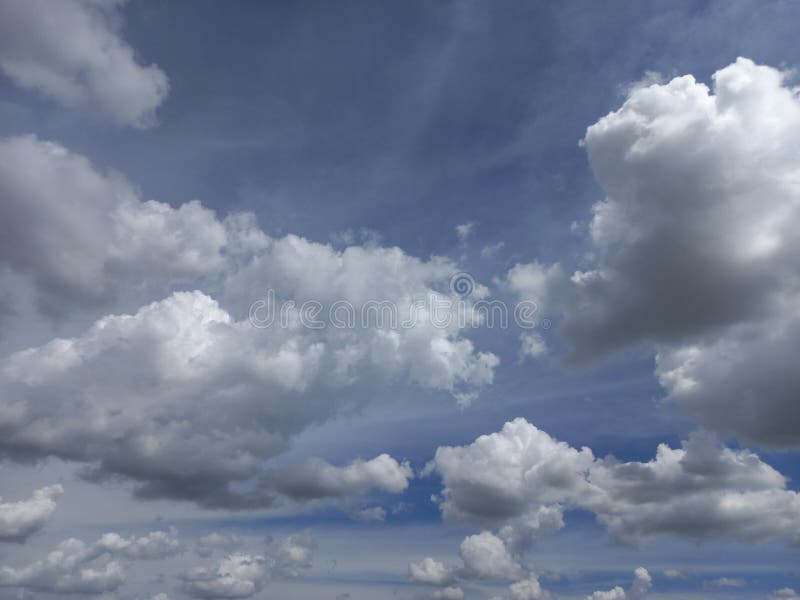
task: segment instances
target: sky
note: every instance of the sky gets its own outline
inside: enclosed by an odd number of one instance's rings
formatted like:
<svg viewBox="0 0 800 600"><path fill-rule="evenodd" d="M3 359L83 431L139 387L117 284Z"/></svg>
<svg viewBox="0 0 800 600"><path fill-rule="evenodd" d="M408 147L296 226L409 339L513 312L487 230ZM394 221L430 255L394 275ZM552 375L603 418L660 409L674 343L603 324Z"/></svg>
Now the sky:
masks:
<svg viewBox="0 0 800 600"><path fill-rule="evenodd" d="M671 2L217 2L202 0L0 0L0 600L48 598L152 600L235 598L318 600L796 599L800 597L800 384L795 359L800 341L800 46L795 42L800 3L792 1Z"/></svg>

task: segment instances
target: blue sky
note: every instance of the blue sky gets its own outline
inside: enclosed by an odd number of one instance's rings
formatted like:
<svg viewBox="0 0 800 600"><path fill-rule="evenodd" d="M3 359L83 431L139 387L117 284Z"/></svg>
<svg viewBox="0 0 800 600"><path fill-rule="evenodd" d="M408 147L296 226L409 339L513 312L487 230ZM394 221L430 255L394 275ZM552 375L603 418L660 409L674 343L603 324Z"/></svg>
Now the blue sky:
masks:
<svg viewBox="0 0 800 600"><path fill-rule="evenodd" d="M122 2L0 0L0 236L1 334L0 493L0 575L0 598L56 596L179 599L210 597L529 599L576 598L621 586L613 600L638 600L633 569L646 567L651 598L796 598L782 588L800 589L797 380L790 363L797 344L795 241L790 231L800 197L797 2L241 2L133 0ZM554 326L534 333L548 351L524 354L518 328L326 333L248 329L248 305L272 288L284 299L406 302L415 293L443 293L454 272L467 272L490 297L510 305L530 299ZM133 550L92 548L78 563L104 572L97 587L75 584L77 571L23 571L69 536L90 544L106 531L135 537L173 526L178 530L176 544L141 561ZM515 569L488 573L461 545L484 531L498 542ZM712 444L688 448L679 474L652 463L660 443L675 449L699 431L718 436ZM635 484L665 490L661 509L627 495L636 476L601 459L607 455L647 473ZM519 545L508 536L539 510L564 510L564 527L540 527ZM214 531L239 536L203 556L198 539ZM408 573L427 556L447 573L438 581ZM533 482L533 473L560 463L570 483ZM254 571L224 572L227 555L255 560ZM503 424L517 417L527 422L507 448ZM457 447L474 463L440 460L442 447ZM513 584L531 580L543 589L523 595ZM481 449L475 439L491 433L498 449ZM380 519L359 521L360 510L381 508ZM56 484L64 489L38 498L34 492ZM539 498L550 485L560 489L554 500ZM515 509L496 508L509 493ZM308 529L315 542L291 536ZM592 463L575 457L591 447Z"/></svg>

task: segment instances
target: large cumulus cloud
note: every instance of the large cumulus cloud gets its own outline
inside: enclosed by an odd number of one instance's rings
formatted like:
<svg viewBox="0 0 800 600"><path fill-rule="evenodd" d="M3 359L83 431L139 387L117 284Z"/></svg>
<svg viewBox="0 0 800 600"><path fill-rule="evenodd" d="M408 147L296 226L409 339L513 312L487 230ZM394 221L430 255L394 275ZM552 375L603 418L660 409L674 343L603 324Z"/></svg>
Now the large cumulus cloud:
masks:
<svg viewBox="0 0 800 600"><path fill-rule="evenodd" d="M713 90L687 75L662 84L635 86L622 106L589 127L583 140L595 175L607 197L593 206L586 264L569 276L566 265L519 264L509 273L508 282L521 296L537 299L551 311L564 313L561 329L575 359L587 360L636 344L654 344L659 354L659 374L670 395L713 428L767 444L792 445L799 443L798 379L788 359L798 348L796 305L800 296L800 272L796 258L800 249L800 99L788 80L789 74L741 58L713 75Z"/></svg>
<svg viewBox="0 0 800 600"><path fill-rule="evenodd" d="M610 456L599 460L587 447L579 451L555 439L521 418L506 424L500 432L479 437L473 444L461 447L439 447L429 469L441 475L444 487L440 503L445 516L494 526L511 551L521 547L519 536L530 517L550 510L559 515L552 528L559 527L562 511L577 507L593 512L616 540L632 545L649 541L663 534L699 539L735 539L754 542L780 538L794 544L800 543L800 494L787 489L787 479L751 451L725 448L706 435L695 435L676 449L661 443L653 460L622 462ZM542 533L542 529L530 528L526 532L532 536Z"/></svg>
<svg viewBox="0 0 800 600"><path fill-rule="evenodd" d="M316 544L309 530L277 540L271 540L266 549L260 553L251 553L240 551L231 553L212 565L196 567L182 575L184 591L190 596L196 598L249 598L259 593L270 580L297 576L302 572L311 568Z"/></svg>

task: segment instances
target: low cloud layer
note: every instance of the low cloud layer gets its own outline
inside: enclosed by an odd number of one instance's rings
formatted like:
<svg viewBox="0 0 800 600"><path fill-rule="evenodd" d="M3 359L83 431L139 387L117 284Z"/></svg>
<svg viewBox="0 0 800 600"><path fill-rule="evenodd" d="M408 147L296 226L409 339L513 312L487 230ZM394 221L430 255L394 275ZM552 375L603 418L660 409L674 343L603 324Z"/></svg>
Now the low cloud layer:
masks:
<svg viewBox="0 0 800 600"><path fill-rule="evenodd" d="M262 554L250 554L243 552L233 552L213 565L195 568L183 575L184 591L193 598L248 598L258 594L271 579L280 578L295 577L311 567L316 543L308 531L278 540L272 540Z"/></svg>
<svg viewBox="0 0 800 600"><path fill-rule="evenodd" d="M635 570L633 583L627 591L619 586L607 591L595 591L591 595L587 596L587 600L644 600L647 596L652 584L652 579L646 568L640 567Z"/></svg>
<svg viewBox="0 0 800 600"><path fill-rule="evenodd" d="M126 581L124 561L148 559L162 559L176 555L180 549L176 530L152 532L145 536L125 538L116 533L107 533L94 543L88 544L73 537L62 542L43 559L21 567L0 566L0 587L10 587L22 590L62 594L98 594L115 591Z"/></svg>
<svg viewBox="0 0 800 600"><path fill-rule="evenodd" d="M436 323L429 312L411 310L419 298L458 299L448 285L457 265L444 258L417 259L398 249L368 244L339 250L292 235L272 239L258 228L252 215L235 213L222 220L196 201L176 208L140 198L134 187L118 175L100 173L86 158L31 136L0 141L0 182L6 197L0 262L31 282L46 312L56 313L79 304L83 310L136 301L139 296L206 283L217 292L176 291L131 313L103 316L81 334L14 353L0 361L0 388L8 401L0 410L0 455L13 459L56 457L85 465L83 477L99 481L118 474L134 480L138 497L190 500L206 506L239 508L272 506L278 497L303 500L358 494L373 488L396 493L405 489L411 469L386 455L337 468L320 460L277 472L264 462L285 451L294 435L349 408L369 402L381 385L398 382L444 392L466 405L492 380L498 357L476 349L462 331L477 318L466 302L467 319ZM395 315L413 315L412 327L375 319L350 327L311 327L303 319L303 305L311 301L327 308L340 301L358 312L378 297L396 309ZM257 327L247 318L250 306L269 290L282 307L272 327ZM250 481L236 493L230 485Z"/></svg>

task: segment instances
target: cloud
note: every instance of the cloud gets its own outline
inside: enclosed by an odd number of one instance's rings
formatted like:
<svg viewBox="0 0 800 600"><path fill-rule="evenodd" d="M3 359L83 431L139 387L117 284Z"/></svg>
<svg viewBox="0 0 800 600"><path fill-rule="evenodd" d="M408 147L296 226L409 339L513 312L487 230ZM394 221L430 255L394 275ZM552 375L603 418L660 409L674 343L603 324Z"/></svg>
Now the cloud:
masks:
<svg viewBox="0 0 800 600"><path fill-rule="evenodd" d="M412 581L420 583L424 583L432 585L443 586L451 583L454 579L454 575L453 570L442 563L430 557L426 557L419 562L409 564L409 576Z"/></svg>
<svg viewBox="0 0 800 600"><path fill-rule="evenodd" d="M495 256L498 252L504 248L505 243L501 241L494 244L488 245L483 247L480 252L481 257L486 258L491 258Z"/></svg>
<svg viewBox="0 0 800 600"><path fill-rule="evenodd" d="M236 233L246 226L242 215L233 216L227 223L220 222L213 213L194 200L175 209L166 203L141 199L135 187L117 173L101 173L85 157L71 152L59 144L40 140L35 135L0 139L0 194L4 199L0 211L0 263L31 280L40 304L49 314L64 315L77 308L106 307L119 297L121 290L131 292L142 288L159 290L174 283L189 282L218 272L224 264L223 250L238 241Z"/></svg>
<svg viewBox="0 0 800 600"><path fill-rule="evenodd" d="M311 459L299 466L273 471L267 477L271 482L272 488L293 499L303 500L346 496L363 493L374 488L391 493L399 493L407 489L409 479L413 478L413 471L407 461L401 464L387 454L382 454L368 461L358 459L343 467L337 467L321 459Z"/></svg>
<svg viewBox="0 0 800 600"><path fill-rule="evenodd" d="M509 588L512 600L542 600L549 597L548 593L542 589L537 577L532 577L513 583Z"/></svg>
<svg viewBox="0 0 800 600"><path fill-rule="evenodd" d="M313 298L329 304L342 297L358 308L377 295L407 308L415 295L436 294L433 287L447 284L453 265L443 260L420 261L395 248L352 247L340 251L293 236L270 241L242 270L231 275L225 295L243 300L257 296L253 288L260 280L294 302L286 324L260 329L247 320L238 321L204 292L177 292L134 313L104 316L81 335L15 353L0 362L0 387L10 400L0 410L0 452L13 458L56 456L92 466L83 472L88 479L120 474L138 482L138 497L186 499L208 506L248 507L272 505L276 492L294 498L336 496L373 487L392 492L405 490L410 469L386 456L340 468L315 460L275 479L263 462L284 451L291 437L312 424L325 421L342 408L368 401L379 382L397 381L448 392L457 398L473 397L481 386L491 383L498 360L493 354L476 352L457 322L441 327L422 312L413 327L393 329L372 324L352 329L306 327L300 320L300 305ZM229 484L261 478L259 485L235 493Z"/></svg>
<svg viewBox="0 0 800 600"><path fill-rule="evenodd" d="M169 82L166 74L155 65L142 65L136 60L135 51L120 37L122 1L64 0L53 5L45 0L7 0L0 7L0 70L18 86L38 92L62 105L70 107L79 106L96 109L117 123L138 128L150 127L156 123L155 110L166 98L169 92Z"/></svg>
<svg viewBox="0 0 800 600"><path fill-rule="evenodd" d="M458 225L455 228L459 241L464 242L471 236L476 227L477 227L478 223L473 221L469 221Z"/></svg>
<svg viewBox="0 0 800 600"><path fill-rule="evenodd" d="M172 528L168 531L158 531L150 532L146 536L125 538L116 533L105 533L96 544L98 549L102 549L116 556L132 559L160 559L176 555L180 550L180 545L177 538L177 530Z"/></svg>
<svg viewBox="0 0 800 600"><path fill-rule="evenodd" d="M644 600L650 590L652 583L652 579L646 568L640 567L634 571L634 580L628 591L618 586L608 591L595 591L591 595L587 596L587 600Z"/></svg>
<svg viewBox="0 0 800 600"><path fill-rule="evenodd" d="M270 579L278 577L294 577L311 567L316 544L310 532L306 531L278 540L269 540L265 554L250 554L242 552L235 552L220 560L215 567L196 567L183 575L184 589L190 596L197 598L249 598L258 593Z"/></svg>
<svg viewBox="0 0 800 600"><path fill-rule="evenodd" d="M217 550L229 551L242 545L242 540L240 536L230 533L226 533L212 532L196 540L194 547L196 552L200 557L207 558L211 556Z"/></svg>
<svg viewBox="0 0 800 600"><path fill-rule="evenodd" d="M661 443L653 460L646 462L621 462L612 457L597 459L589 448L577 450L557 440L520 418L505 424L500 432L479 437L472 445L458 447L440 447L427 470L441 475L444 487L439 505L445 518L465 520L498 527L501 538L515 552L537 534L562 527L562 511L577 508L592 511L617 541L637 545L665 534L698 539L736 539L748 542L781 539L800 544L800 494L786 489L786 478L749 450L734 450L719 446L713 438L695 434L677 450ZM527 529L520 525L534 521Z"/></svg>
<svg viewBox="0 0 800 600"><path fill-rule="evenodd" d="M469 536L463 540L460 549L460 555L464 565L462 576L481 579L488 578L514 578L520 574L521 568L510 554L502 540L487 530L478 534Z"/></svg>
<svg viewBox="0 0 800 600"><path fill-rule="evenodd" d="M541 335L536 333L521 333L520 338L521 342L520 353L522 357L536 358L547 353L548 349L545 341Z"/></svg>
<svg viewBox="0 0 800 600"><path fill-rule="evenodd" d="M673 579L687 579L686 574L681 571L677 569L666 569L663 573L666 578Z"/></svg>
<svg viewBox="0 0 800 600"><path fill-rule="evenodd" d="M161 559L177 554L180 548L176 538L177 532L154 531L143 537L124 538L115 533L104 534L96 543L88 544L73 537L62 542L43 559L19 568L4 566L0 567L0 586L52 593L97 594L114 591L125 582L125 572L121 560Z"/></svg>
<svg viewBox="0 0 800 600"><path fill-rule="evenodd" d="M488 530L466 537L461 544L459 554L462 564L457 567L450 567L430 557L426 557L417 563L410 563L408 569L410 579L415 582L438 586L447 586L458 581L468 581L478 579L514 579L521 576L523 569L509 550L503 540Z"/></svg>
<svg viewBox="0 0 800 600"><path fill-rule="evenodd" d="M523 576L524 570L502 539L487 530L478 534L469 536L462 541L459 554L462 564L457 567L451 567L430 557L409 565L409 577L411 581L440 587L429 596L433 598L463 598L463 591L455 583L486 579L513 580ZM540 586L538 580L532 573L528 577L513 583L510 587L512 600L543 600L550 597Z"/></svg>
<svg viewBox="0 0 800 600"><path fill-rule="evenodd" d="M589 448L577 450L555 439L523 419L519 418L505 424L501 432L481 436L468 446L438 448L428 468L440 474L444 482L443 499L440 505L444 518L472 521L487 524L495 524L514 517L521 517L540 506L554 504L568 500L575 500L587 490L586 473L595 460Z"/></svg>
<svg viewBox="0 0 800 600"><path fill-rule="evenodd" d="M277 540L270 539L267 548L267 555L270 561L274 575L280 577L296 577L303 571L311 568L314 554L317 548L317 544L310 530L305 530Z"/></svg>
<svg viewBox="0 0 800 600"><path fill-rule="evenodd" d="M368 522L384 522L387 516L386 511L383 507L376 506L374 507L367 507L350 511L349 514L351 518L357 521Z"/></svg>
<svg viewBox="0 0 800 600"><path fill-rule="evenodd" d="M463 600L464 596L464 592L460 587L454 586L449 586L447 587L433 591L430 596L433 600Z"/></svg>
<svg viewBox="0 0 800 600"><path fill-rule="evenodd" d="M0 497L0 541L24 542L30 536L41 529L53 514L56 508L55 497L63 493L63 486L56 484L35 490L29 499L15 502L3 502Z"/></svg>
<svg viewBox="0 0 800 600"><path fill-rule="evenodd" d="M746 586L746 580L739 578L734 578L722 577L709 581L708 584L709 586L719 588L740 588Z"/></svg>
<svg viewBox="0 0 800 600"><path fill-rule="evenodd" d="M770 595L768 600L798 600L800 597L793 589L789 588L783 588L777 590Z"/></svg>
<svg viewBox="0 0 800 600"><path fill-rule="evenodd" d="M734 450L720 447L712 440L703 436L695 436L682 443L682 449L673 449L664 444L659 445L655 459L648 462L620 462L607 458L596 463L590 471L590 480L595 494L582 504L595 512L614 537L623 542L633 544L665 534L700 539L737 539L748 542L783 538L794 544L800 542L800 494L786 489L786 478L748 450Z"/></svg>
<svg viewBox="0 0 800 600"><path fill-rule="evenodd" d="M201 567L193 570L184 576L185 590L190 596L197 598L248 598L260 591L266 580L268 572L268 565L266 559L259 555L254 556L240 553L234 553L223 559L214 570Z"/></svg>
<svg viewBox="0 0 800 600"><path fill-rule="evenodd" d="M800 386L800 376L791 358L800 339L800 315L787 311L770 319L729 328L723 335L705 337L692 343L660 347L656 356L656 373L661 384L667 391L669 397L708 426L726 434L738 434L742 437L765 446L788 447L799 444L800 406L796 401Z"/></svg>
<svg viewBox="0 0 800 600"><path fill-rule="evenodd" d="M671 397L700 418L707 427L766 444L786 446L800 444L800 412L796 403L800 382L788 359L798 341L797 304L800 293L800 273L796 259L800 245L800 187L796 174L800 163L800 98L787 81L787 73L742 58L713 74L713 90L688 75L664 83L632 87L624 104L588 128L583 142L596 177L607 197L594 205L588 240L587 266L569 275L563 265L519 264L508 273L508 284L522 297L538 300L546 311L563 313L560 330L576 360L590 360L639 343L657 346L659 376Z"/></svg>

